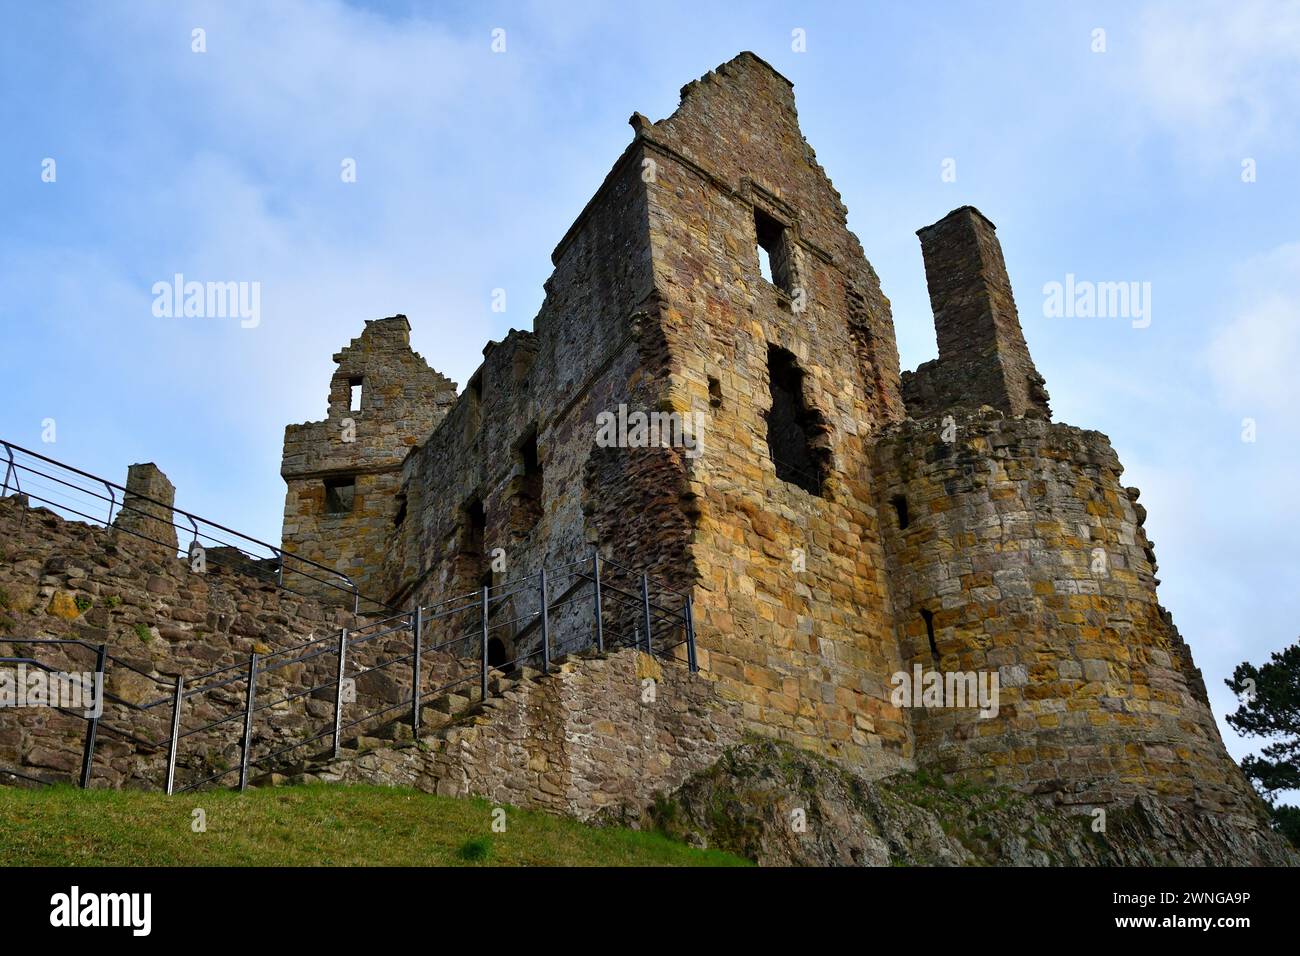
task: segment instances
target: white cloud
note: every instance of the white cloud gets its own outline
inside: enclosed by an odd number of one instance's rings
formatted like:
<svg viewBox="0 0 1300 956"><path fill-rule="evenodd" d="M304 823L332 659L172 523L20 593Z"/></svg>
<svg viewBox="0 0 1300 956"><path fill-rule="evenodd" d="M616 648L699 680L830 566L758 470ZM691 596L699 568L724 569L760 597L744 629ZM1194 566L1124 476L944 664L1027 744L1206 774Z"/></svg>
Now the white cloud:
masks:
<svg viewBox="0 0 1300 956"><path fill-rule="evenodd" d="M1148 6L1137 23L1134 49L1125 76L1129 92L1136 95L1147 118L1182 139L1187 147L1204 156L1248 156L1273 141L1295 137L1295 116L1300 107L1300 85L1295 80L1300 67L1300 4L1265 0L1240 0L1230 3L1175 1ZM1123 32L1112 39L1117 56L1125 56Z"/></svg>
<svg viewBox="0 0 1300 956"><path fill-rule="evenodd" d="M1244 264L1237 271L1236 284L1244 303L1240 311L1212 337L1205 356L1215 383L1224 401L1242 410L1243 414L1275 412L1300 408L1300 377L1295 373L1300 366L1300 243L1289 243Z"/></svg>

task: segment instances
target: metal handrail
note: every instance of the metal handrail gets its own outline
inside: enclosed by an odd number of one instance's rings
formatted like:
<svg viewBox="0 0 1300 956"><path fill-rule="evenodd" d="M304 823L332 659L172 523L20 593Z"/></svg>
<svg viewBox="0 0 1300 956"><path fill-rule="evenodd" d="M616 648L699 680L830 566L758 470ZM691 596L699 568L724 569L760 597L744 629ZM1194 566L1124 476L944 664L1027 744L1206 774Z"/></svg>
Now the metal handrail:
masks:
<svg viewBox="0 0 1300 956"><path fill-rule="evenodd" d="M235 537L265 550L278 562L277 585L283 587L283 575L288 562L325 573L328 577L320 578L296 567L294 572L318 583L344 591L353 597L354 613L358 613L361 601L379 607L394 610L382 602L362 595L356 584L349 576L318 562L303 557L224 525L145 495L127 491L126 487L1 438L0 445L5 450L7 465L0 495L7 495L11 479L16 491L93 521L100 519L63 504L23 492L18 477L19 471L47 478L80 493L109 503L107 526L112 526L115 506L119 516L125 509L158 520L165 520L126 503L128 493L132 500L152 504L173 515L180 515L187 519L195 542L201 535L219 545L233 548L254 561L264 561L272 558L259 558L233 543L199 531L199 524ZM15 458L16 452L104 486L108 496L30 466ZM184 530L176 521L165 521L173 527ZM123 498L118 506L116 492L121 492ZM127 530L133 534L151 540L148 536ZM334 580L345 582L346 587L339 587Z"/></svg>
<svg viewBox="0 0 1300 956"><path fill-rule="evenodd" d="M477 681L479 702L490 696L488 645L490 635L529 621L522 633L529 633L540 624L541 646L498 666L507 668L535 661L546 674L557 658L588 648L638 647L672 661L683 662L678 648L685 646L685 662L694 673L697 669L690 593L677 610L651 600L648 574L642 571L640 596L602 579L601 565L630 570L593 552L592 558L542 570L496 586L499 601L530 590L522 584L536 581L541 606L505 621L490 621L494 587L481 587L478 602L465 604L468 594L364 623L360 627L305 641L213 669L190 678L177 674L172 696L137 705L105 692L105 699L140 713L172 700L171 736L154 742L89 717L81 778L83 787L89 786L94 754L94 733L100 728L153 749L168 745L166 793L188 792L239 772L239 788L247 787L249 766L264 766L281 755L332 735L336 755L344 732L410 708L412 729L418 736L421 707L434 696ZM254 716L333 688L335 716L329 728L256 757L253 753ZM180 743L242 719L240 764L176 788L174 779ZM343 683L398 665L413 665L408 699L343 720ZM333 654L339 658L334 679L258 702L255 678L268 672ZM188 728L181 726L185 702L234 686L243 686L244 705L227 715ZM594 617L591 635L553 639L548 626L550 613L584 600L578 589L590 586ZM373 640L411 632L409 650L348 672L350 650ZM120 666L162 685L168 682L106 652L106 647L74 639L2 639L11 643L79 646L95 652L100 676L109 664ZM465 667L433 689L425 686L421 655L441 650ZM448 639L426 642L423 627L437 619L476 610L477 625ZM633 608L637 625L606 633L603 618L610 609L621 615ZM549 590L551 573L568 582L564 589ZM447 607L456 604L451 610L427 616L424 611ZM585 565L590 571L565 571ZM470 656L477 643L477 662ZM233 693L220 702L229 706ZM679 627L683 637L671 640ZM0 773L24 774L0 768Z"/></svg>

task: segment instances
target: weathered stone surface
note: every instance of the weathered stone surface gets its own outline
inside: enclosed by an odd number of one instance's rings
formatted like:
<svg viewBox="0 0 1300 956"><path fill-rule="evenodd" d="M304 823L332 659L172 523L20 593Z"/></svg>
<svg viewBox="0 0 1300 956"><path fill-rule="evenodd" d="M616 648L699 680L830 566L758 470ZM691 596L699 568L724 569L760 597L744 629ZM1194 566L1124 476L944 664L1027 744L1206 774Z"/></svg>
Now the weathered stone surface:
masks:
<svg viewBox="0 0 1300 956"><path fill-rule="evenodd" d="M662 666L636 650L624 650L603 658L584 659L574 667L514 683L484 716L447 725L415 747L396 745L322 764L311 771L323 779L411 786L449 796L479 795L499 803L550 810L586 819L600 814L638 817L657 791L673 789L691 774L710 766L740 735L737 705L720 697L716 683L678 666ZM643 680L655 680L655 695L647 701Z"/></svg>
<svg viewBox="0 0 1300 956"><path fill-rule="evenodd" d="M136 546L143 539L169 553L175 553L178 543L172 508L174 503L175 489L164 473L153 463L142 463L129 466L124 500L114 520L114 526L139 537L135 540Z"/></svg>
<svg viewBox="0 0 1300 956"><path fill-rule="evenodd" d="M1006 267L993 224L974 207L964 206L950 213L938 222L919 230L938 341L939 358L901 376L908 413L918 418L959 407L974 409L986 405L1016 416L1051 417L1044 380L1037 372L1022 333Z"/></svg>

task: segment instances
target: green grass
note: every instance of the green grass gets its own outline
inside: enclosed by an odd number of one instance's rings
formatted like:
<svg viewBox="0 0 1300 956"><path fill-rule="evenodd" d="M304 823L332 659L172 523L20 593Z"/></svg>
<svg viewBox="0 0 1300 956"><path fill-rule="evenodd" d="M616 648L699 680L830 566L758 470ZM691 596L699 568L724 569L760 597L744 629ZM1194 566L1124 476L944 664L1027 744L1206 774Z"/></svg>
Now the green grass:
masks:
<svg viewBox="0 0 1300 956"><path fill-rule="evenodd" d="M364 786L314 785L179 795L103 790L82 791L67 787L34 790L0 787L0 860L6 865L307 866L427 865L636 866L747 866L741 858L717 851L695 849L656 833L589 827L566 818L507 807L505 832L492 832L494 805L485 800L444 798L405 789ZM206 814L206 832L192 832L192 813L199 808Z"/></svg>

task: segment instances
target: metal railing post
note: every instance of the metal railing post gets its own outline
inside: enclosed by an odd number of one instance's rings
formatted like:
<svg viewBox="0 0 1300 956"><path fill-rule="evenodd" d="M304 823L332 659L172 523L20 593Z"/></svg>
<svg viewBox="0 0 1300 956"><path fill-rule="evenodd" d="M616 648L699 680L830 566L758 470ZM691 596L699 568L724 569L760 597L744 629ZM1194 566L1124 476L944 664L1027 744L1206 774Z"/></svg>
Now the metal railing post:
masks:
<svg viewBox="0 0 1300 956"><path fill-rule="evenodd" d="M698 665L696 653L695 631L693 621L693 603L691 594L688 592L685 598L685 603L683 609L685 624L689 670L693 673L698 673Z"/></svg>
<svg viewBox="0 0 1300 956"><path fill-rule="evenodd" d="M240 779L239 788L242 793L247 787L255 697L255 691L258 657L258 653L251 653L248 667L245 718L241 752Z"/></svg>
<svg viewBox="0 0 1300 956"><path fill-rule="evenodd" d="M338 664L336 680L336 690L333 735L333 756L336 760L340 756L343 695L344 678L346 662L346 649L348 632L347 628L341 628L338 651Z"/></svg>
<svg viewBox="0 0 1300 956"><path fill-rule="evenodd" d="M651 608L650 604L649 593L648 574L643 572L641 576L641 586L644 617L644 622L646 630L646 651L649 655L653 653L651 636L652 624Z"/></svg>
<svg viewBox="0 0 1300 956"><path fill-rule="evenodd" d="M176 763L178 754L180 723L183 701L184 675L178 675L175 684L171 730L169 746L165 789L168 796L173 795Z"/></svg>
<svg viewBox="0 0 1300 956"><path fill-rule="evenodd" d="M603 614L601 590L601 580L600 557L598 548L593 548L593 564L595 641L598 652L604 653L603 626Z"/></svg>
<svg viewBox="0 0 1300 956"><path fill-rule="evenodd" d="M81 789L87 789L90 783L98 725L100 716L89 717L84 743L81 773L79 783ZM100 698L97 702L97 709L102 715L105 680L104 676L106 656L106 644L100 644L97 649L96 666L96 688Z"/></svg>
<svg viewBox="0 0 1300 956"><path fill-rule="evenodd" d="M420 734L422 685L422 671L421 642L423 621L422 609L418 604L412 613L413 641L412 715L413 738L418 739Z"/></svg>
<svg viewBox="0 0 1300 956"><path fill-rule="evenodd" d="M489 630L489 586L483 586L481 594L481 630L480 663L480 701L486 701L488 690L488 652Z"/></svg>
<svg viewBox="0 0 1300 956"><path fill-rule="evenodd" d="M542 644L542 670L544 674L549 672L550 658L549 625L547 572L543 566L540 576L541 620Z"/></svg>

